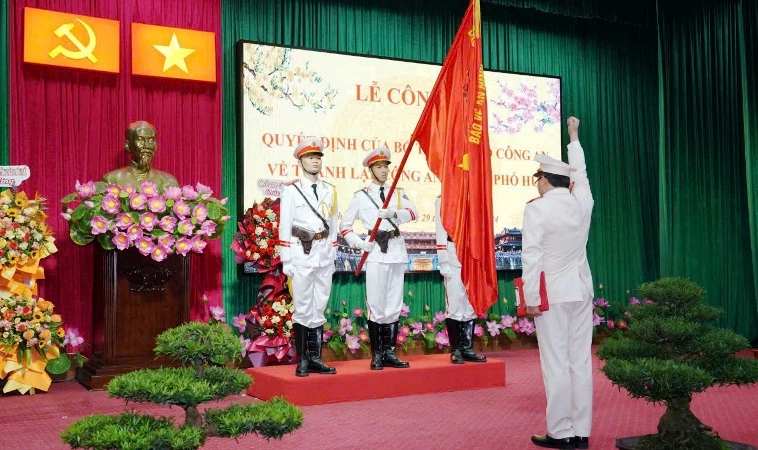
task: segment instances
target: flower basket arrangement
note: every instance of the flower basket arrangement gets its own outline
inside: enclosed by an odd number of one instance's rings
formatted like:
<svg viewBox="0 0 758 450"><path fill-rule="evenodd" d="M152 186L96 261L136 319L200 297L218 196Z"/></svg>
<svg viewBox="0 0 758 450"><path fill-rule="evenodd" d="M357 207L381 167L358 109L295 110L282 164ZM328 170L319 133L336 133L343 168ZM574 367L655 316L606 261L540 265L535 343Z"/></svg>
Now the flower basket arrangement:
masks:
<svg viewBox="0 0 758 450"><path fill-rule="evenodd" d="M64 373L71 364L66 354L61 354L59 349L62 344L65 332L61 326L62 319L54 310L54 304L37 296L37 280L44 278L44 271L40 264L41 260L57 252L52 231L47 224L46 200L38 195L31 198L23 191L11 187L0 192L0 380L4 380L3 393L17 391L22 394L34 394L36 390L48 390L51 380L49 373Z"/></svg>
<svg viewBox="0 0 758 450"><path fill-rule="evenodd" d="M235 255L235 262L240 263L250 262L257 271L265 274L258 295L258 301L247 314L236 316L234 324L241 333L248 332L249 339L241 338L247 355L255 367L272 362L289 362L295 355L295 350L291 344L293 337L292 315L294 307L287 277L282 273L278 242L279 238L278 221L279 223L280 200L267 197L247 210L238 225L238 232L231 247Z"/></svg>
<svg viewBox="0 0 758 450"><path fill-rule="evenodd" d="M235 252L235 263L251 262L257 271L266 272L276 269L281 263L278 244L279 238L279 231L278 226L280 207L280 200L266 197L262 202L256 203L246 211L242 219L238 224L239 232L235 234L231 249Z"/></svg>
<svg viewBox="0 0 758 450"><path fill-rule="evenodd" d="M56 373L66 372L71 364L67 355L59 350L63 345L65 332L61 326L62 320L60 315L54 313L54 304L36 296L27 297L0 291L0 379L7 379L2 392L7 393L16 390L22 394L28 393L34 394L36 389L47 391L52 380L47 372Z"/></svg>
<svg viewBox="0 0 758 450"><path fill-rule="evenodd" d="M0 265L3 269L0 273L0 290L29 297L37 293L36 279L44 278L44 271L39 265L41 260L57 251L52 233L46 222L47 217L45 205L45 199L37 195L33 198L29 198L25 192L14 189L6 189L0 193Z"/></svg>
<svg viewBox="0 0 758 450"><path fill-rule="evenodd" d="M186 255L191 252L202 253L207 244L206 240L219 238L230 216L226 206L226 199L220 200L212 197L213 192L210 188L199 183L195 187L188 185L183 187L158 185L145 181L138 188L130 184L123 186L92 181L82 184L77 181L75 192L64 197L61 201L65 206L62 216L69 223L71 240L78 245L86 245L96 239L105 250L124 250L135 246L140 253L157 261L162 261L172 254Z"/></svg>

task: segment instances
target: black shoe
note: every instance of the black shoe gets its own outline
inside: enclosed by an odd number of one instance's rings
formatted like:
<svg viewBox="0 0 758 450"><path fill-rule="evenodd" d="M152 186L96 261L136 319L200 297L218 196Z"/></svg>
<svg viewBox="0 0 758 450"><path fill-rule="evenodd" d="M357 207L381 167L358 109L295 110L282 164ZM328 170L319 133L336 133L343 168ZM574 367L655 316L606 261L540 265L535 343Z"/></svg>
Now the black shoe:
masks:
<svg viewBox="0 0 758 450"><path fill-rule="evenodd" d="M369 338L371 349L371 354L372 356L370 366L371 370L383 370L383 365L382 361L383 357L381 339L381 332L380 334L381 325L369 320L368 322Z"/></svg>
<svg viewBox="0 0 758 450"><path fill-rule="evenodd" d="M473 318L472 320L459 322L459 345L461 349L462 356L465 361L474 362L486 362L487 358L484 356L476 354L473 350L473 342L475 325L475 321Z"/></svg>
<svg viewBox="0 0 758 450"><path fill-rule="evenodd" d="M535 435L531 437L531 442L540 447L548 448L567 449L572 450L576 448L574 440L574 437L569 437L561 439L557 439L553 438L548 435Z"/></svg>
<svg viewBox="0 0 758 450"><path fill-rule="evenodd" d="M323 339L323 326L308 329L308 371L312 373L325 374L336 374L336 368L326 365L321 358L321 354Z"/></svg>
<svg viewBox="0 0 758 450"><path fill-rule="evenodd" d="M575 448L580 449L588 449L589 447L589 437L585 437L575 436L574 438L575 444Z"/></svg>
<svg viewBox="0 0 758 450"><path fill-rule="evenodd" d="M409 368L409 362L399 360L395 352L397 336L398 334L398 322L380 325L381 338L383 355L382 360L382 365L395 368Z"/></svg>
<svg viewBox="0 0 758 450"><path fill-rule="evenodd" d="M293 330L295 334L295 344L297 353L298 361L295 373L297 377L307 377L309 373L308 344L308 329L302 325L294 322L293 326Z"/></svg>
<svg viewBox="0 0 758 450"><path fill-rule="evenodd" d="M451 347L450 359L453 364L464 364L464 358L462 354L459 335L460 335L460 322L454 319L446 318L445 320Z"/></svg>

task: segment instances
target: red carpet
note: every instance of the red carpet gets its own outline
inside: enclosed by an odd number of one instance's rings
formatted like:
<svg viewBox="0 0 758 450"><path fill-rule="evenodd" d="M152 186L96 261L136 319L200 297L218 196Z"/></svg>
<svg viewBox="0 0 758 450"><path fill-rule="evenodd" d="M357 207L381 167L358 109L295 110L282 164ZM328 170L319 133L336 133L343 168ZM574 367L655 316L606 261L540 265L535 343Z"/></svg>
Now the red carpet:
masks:
<svg viewBox="0 0 758 450"><path fill-rule="evenodd" d="M307 377L295 377L295 365L273 366L246 370L254 379L254 384L247 390L248 395L266 400L276 396L283 396L289 401L297 405L304 406L445 392L478 389L505 386L505 362L501 360L493 360L483 363L451 364L449 354L408 357L410 368L404 369L386 368L380 371L370 370L369 360L358 360L330 362L337 370L337 375L326 375L312 374Z"/></svg>
<svg viewBox="0 0 758 450"><path fill-rule="evenodd" d="M314 449L472 449L525 450L536 449L529 440L531 434L545 432L545 400L537 349L523 349L486 354L490 358L505 360L508 366L508 385L504 387L302 407L305 419L302 428L278 441L268 441L255 435L237 440L209 438L203 450L243 450L254 448L269 450ZM132 408L155 415L172 415L183 421L182 409L131 403L127 405L121 399L108 398L105 392L91 392L74 382L53 384L49 392L30 396L0 396L0 450L56 450L69 448L60 443L59 433L78 418L93 413L115 414ZM613 450L615 437L653 433L664 408L629 398L610 383L601 372L596 371L594 382L594 417L590 449ZM693 411L703 422L713 427L726 439L758 445L758 388L721 387L694 396ZM233 403L257 401L248 396L235 396L229 399L204 405L213 409Z"/></svg>

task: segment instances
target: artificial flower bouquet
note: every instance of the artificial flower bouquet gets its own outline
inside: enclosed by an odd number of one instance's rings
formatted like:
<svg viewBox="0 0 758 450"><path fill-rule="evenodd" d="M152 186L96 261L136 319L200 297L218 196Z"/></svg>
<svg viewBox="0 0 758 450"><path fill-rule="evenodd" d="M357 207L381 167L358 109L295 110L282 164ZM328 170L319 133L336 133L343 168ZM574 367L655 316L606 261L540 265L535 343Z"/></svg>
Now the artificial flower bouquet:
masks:
<svg viewBox="0 0 758 450"><path fill-rule="evenodd" d="M266 197L261 203L256 203L246 211L241 221L238 225L239 232L234 235L234 240L231 247L235 254L235 263L251 262L258 272L267 272L274 269L281 263L278 244L279 238L279 230L278 226L280 207L280 200Z"/></svg>
<svg viewBox="0 0 758 450"><path fill-rule="evenodd" d="M0 265L3 269L0 273L0 290L20 295L32 296L37 293L36 280L44 277L44 271L39 265L41 259L51 255L57 251L51 229L46 223L47 217L45 205L46 200L38 195L30 199L25 192L11 188L0 191Z"/></svg>
<svg viewBox="0 0 758 450"><path fill-rule="evenodd" d="M65 207L62 217L69 222L71 240L78 245L85 245L97 239L105 250L124 250L135 246L140 253L157 261L163 261L173 252L184 256L190 252L202 253L207 244L206 240L218 238L223 231L225 224L230 218L225 199L221 200L212 197L213 193L210 188L199 183L195 187L188 185L183 187L158 185L145 181L138 187L128 184L124 186L90 181L83 184L76 182L76 192L68 195L61 200Z"/></svg>
<svg viewBox="0 0 758 450"><path fill-rule="evenodd" d="M54 304L36 296L27 297L0 291L0 379L8 378L3 389L4 393L17 390L23 394L29 392L33 394L35 389L48 390L51 380L45 369L52 373L61 373L66 371L70 365L70 358L60 352L66 334L62 324L61 316L54 312Z"/></svg>

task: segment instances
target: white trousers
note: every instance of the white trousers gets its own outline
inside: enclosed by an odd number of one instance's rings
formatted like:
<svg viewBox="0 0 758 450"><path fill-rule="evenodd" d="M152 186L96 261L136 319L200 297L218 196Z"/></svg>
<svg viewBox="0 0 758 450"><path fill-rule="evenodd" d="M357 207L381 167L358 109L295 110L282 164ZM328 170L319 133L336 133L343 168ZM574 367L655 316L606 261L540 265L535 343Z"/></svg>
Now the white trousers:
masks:
<svg viewBox="0 0 758 450"><path fill-rule="evenodd" d="M315 328L323 325L326 321L324 312L328 304L332 285L332 276L335 270L333 265L321 267L295 266L293 268L294 274L292 280L294 311L292 318L293 322L309 328Z"/></svg>
<svg viewBox="0 0 758 450"><path fill-rule="evenodd" d="M402 307L403 298L405 263L390 263L366 262L366 300L368 312L368 320L381 324L388 324L398 321Z"/></svg>
<svg viewBox="0 0 758 450"><path fill-rule="evenodd" d="M552 437L558 439L574 436L589 437L591 429L593 384L592 379L592 362L591 349L593 326L593 308L592 299L588 291L583 287L583 301L550 304L548 311L535 318L541 365L547 401L546 417L548 434Z"/></svg>
<svg viewBox="0 0 758 450"><path fill-rule="evenodd" d="M462 267L451 267L452 275L443 279L446 291L446 318L452 319L458 321L467 321L475 319L476 315L470 302L461 275L462 271Z"/></svg>

